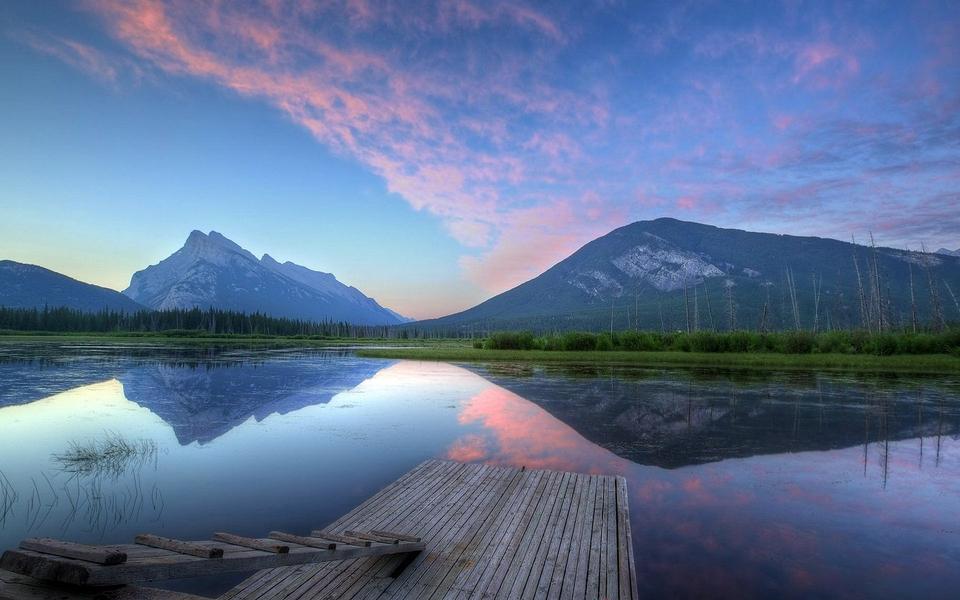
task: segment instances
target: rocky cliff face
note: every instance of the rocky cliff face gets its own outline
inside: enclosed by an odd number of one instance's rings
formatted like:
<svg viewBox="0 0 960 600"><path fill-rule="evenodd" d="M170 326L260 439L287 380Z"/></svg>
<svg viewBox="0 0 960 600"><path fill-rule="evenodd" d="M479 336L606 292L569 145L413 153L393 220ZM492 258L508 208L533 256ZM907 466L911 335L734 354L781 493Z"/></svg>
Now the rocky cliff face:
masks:
<svg viewBox="0 0 960 600"><path fill-rule="evenodd" d="M134 274L124 294L150 308L163 309L210 307L247 312L260 312L274 316L319 321L329 320L363 324L395 324L405 321L402 317L380 305L355 288L342 284L332 274L319 272L289 262L281 264L266 254L261 260L215 230L207 234L194 230L181 249L159 263Z"/></svg>

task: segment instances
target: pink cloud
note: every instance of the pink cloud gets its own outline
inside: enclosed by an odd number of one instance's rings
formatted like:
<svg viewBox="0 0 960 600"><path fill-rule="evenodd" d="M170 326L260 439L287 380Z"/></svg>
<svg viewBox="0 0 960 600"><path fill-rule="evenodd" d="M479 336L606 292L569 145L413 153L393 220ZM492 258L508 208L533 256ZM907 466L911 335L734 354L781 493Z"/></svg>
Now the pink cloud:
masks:
<svg viewBox="0 0 960 600"><path fill-rule="evenodd" d="M792 115L780 114L773 117L773 124L778 130L783 131L789 129L796 119Z"/></svg>
<svg viewBox="0 0 960 600"><path fill-rule="evenodd" d="M460 264L468 280L487 291L496 292L510 288L542 273L559 259L575 251L587 241L623 224L626 214L622 208L602 198L597 193L587 192L579 201L557 200L531 208L511 210L507 215L508 223L501 228L500 238L493 248L479 256L465 256L460 259Z"/></svg>
<svg viewBox="0 0 960 600"><path fill-rule="evenodd" d="M803 46L797 51L794 61L794 71L792 79L794 84L807 82L819 88L840 86L858 75L860 71L860 63L858 58L850 51L832 43L824 42L818 42Z"/></svg>
<svg viewBox="0 0 960 600"><path fill-rule="evenodd" d="M71 39L48 35L42 35L31 33L22 33L15 36L35 50L59 60L98 79L110 83L115 83L122 72L127 72L139 78L140 69L124 60L106 55L92 46Z"/></svg>

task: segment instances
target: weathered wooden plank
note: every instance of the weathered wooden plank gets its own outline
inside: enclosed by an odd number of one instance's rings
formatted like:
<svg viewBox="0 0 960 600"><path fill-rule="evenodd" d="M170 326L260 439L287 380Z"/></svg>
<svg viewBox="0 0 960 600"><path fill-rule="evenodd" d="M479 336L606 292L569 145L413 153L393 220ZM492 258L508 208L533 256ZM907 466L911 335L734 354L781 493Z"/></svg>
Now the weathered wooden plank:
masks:
<svg viewBox="0 0 960 600"><path fill-rule="evenodd" d="M345 531L345 535L356 538L375 542L393 544L401 542L398 538L391 538L384 536L376 535L371 533L349 530Z"/></svg>
<svg viewBox="0 0 960 600"><path fill-rule="evenodd" d="M618 504L617 512L618 541L620 585L620 594L621 600L628 598L635 600L639 597L633 553L633 545L629 512L629 494L626 478L618 476L616 480Z"/></svg>
<svg viewBox="0 0 960 600"><path fill-rule="evenodd" d="M566 555L560 555L569 539L576 520L577 506L579 499L581 476L572 473L568 489L559 518L553 529L553 535L543 560L544 564L538 581L528 581L525 597L530 598L542 598L546 597L553 582L555 571L563 571Z"/></svg>
<svg viewBox="0 0 960 600"><path fill-rule="evenodd" d="M29 550L55 556L80 560L103 565L116 565L127 561L127 554L112 547L94 546L49 538L28 538L20 542L19 547L24 550Z"/></svg>
<svg viewBox="0 0 960 600"><path fill-rule="evenodd" d="M578 475L574 504L571 510L571 521L567 524L546 595L547 599L560 598L565 584L572 586L572 579L575 574L580 540L583 529L587 501L586 497L589 490L590 476L586 475Z"/></svg>
<svg viewBox="0 0 960 600"><path fill-rule="evenodd" d="M354 546L368 547L372 545L372 541L366 539L362 539L351 536L343 535L331 532L315 530L310 533L312 537L320 538L330 540L344 544Z"/></svg>
<svg viewBox="0 0 960 600"><path fill-rule="evenodd" d="M413 542L417 542L422 541L422 538L388 531L376 530L371 530L370 533L376 535L384 537L397 539L401 541Z"/></svg>
<svg viewBox="0 0 960 600"><path fill-rule="evenodd" d="M224 532L217 532L213 534L212 539L216 541L224 542L238 546L241 546L265 552L270 552L280 554L287 554L290 550L289 546L268 541L236 535Z"/></svg>
<svg viewBox="0 0 960 600"><path fill-rule="evenodd" d="M190 542L148 534L140 534L135 537L135 543L141 545L173 552L205 558L222 558L224 553L223 549L219 547L204 546Z"/></svg>
<svg viewBox="0 0 960 600"><path fill-rule="evenodd" d="M74 588L43 582L0 569L0 599L5 600L210 600L203 597L186 593L139 586L127 586L105 589L101 588L95 589Z"/></svg>
<svg viewBox="0 0 960 600"><path fill-rule="evenodd" d="M336 542L324 539L313 537L296 535L278 531L270 531L267 537L278 540L297 544L309 547L331 550L335 550L337 546Z"/></svg>
<svg viewBox="0 0 960 600"><path fill-rule="evenodd" d="M588 600L597 600L600 596L600 576L602 567L601 558L603 538L605 531L604 515L605 501L605 487L603 479L598 477L594 511L594 519L590 546L587 576L587 585L585 593Z"/></svg>
<svg viewBox="0 0 960 600"><path fill-rule="evenodd" d="M585 517L579 552L572 590L570 594L562 593L561 598L574 598L578 599L587 597L587 587L591 565L590 559L593 540L593 536L596 531L597 507L597 493L599 477L592 477L590 483L587 498L587 509L584 514ZM564 585L565 589L571 589Z"/></svg>
<svg viewBox="0 0 960 600"><path fill-rule="evenodd" d="M231 572L253 571L281 566L290 566L307 563L349 559L370 556L422 551L425 547L424 542L412 543L405 542L397 545L379 545L368 548L347 548L330 551L303 547L297 547L284 554L272 553L256 550L227 554L221 559L212 560L177 554L155 559L149 562L105 566L75 559L61 558L26 550L7 551L0 562L0 568L40 579L75 585L104 586L219 574Z"/></svg>
<svg viewBox="0 0 960 600"><path fill-rule="evenodd" d="M619 600L618 542L617 529L617 501L614 477L605 477L606 508L605 512L606 516L605 524L606 530L603 557L603 566L606 579L601 596L613 600Z"/></svg>

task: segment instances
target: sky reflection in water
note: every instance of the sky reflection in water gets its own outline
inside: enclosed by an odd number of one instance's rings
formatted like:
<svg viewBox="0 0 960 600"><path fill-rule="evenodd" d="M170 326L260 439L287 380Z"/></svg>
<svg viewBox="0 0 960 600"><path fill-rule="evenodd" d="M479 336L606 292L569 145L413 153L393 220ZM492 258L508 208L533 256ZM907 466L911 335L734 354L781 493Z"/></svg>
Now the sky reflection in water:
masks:
<svg viewBox="0 0 960 600"><path fill-rule="evenodd" d="M108 357L82 350L41 361L30 350L0 358L0 544L6 548L26 536L49 535L84 541L123 541L145 530L176 537L202 537L217 529L257 535L271 529L305 531L329 522L426 457L624 475L628 478L641 593L655 596L727 596L948 597L960 584L960 409L956 378L886 379L776 374L743 378L726 373L610 369L597 372L525 367L467 367L436 363L372 361L337 353L302 352L135 356L114 352ZM120 472L66 473L53 457L68 450L70 443L102 439L106 431L156 442L157 454L129 462Z"/></svg>

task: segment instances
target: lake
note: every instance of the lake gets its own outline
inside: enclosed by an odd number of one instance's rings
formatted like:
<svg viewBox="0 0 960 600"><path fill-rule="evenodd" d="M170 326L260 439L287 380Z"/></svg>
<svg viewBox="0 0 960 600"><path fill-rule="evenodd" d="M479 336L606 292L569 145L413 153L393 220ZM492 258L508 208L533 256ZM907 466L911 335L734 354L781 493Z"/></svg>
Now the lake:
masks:
<svg viewBox="0 0 960 600"><path fill-rule="evenodd" d="M960 586L960 375L938 376L510 364L473 365L357 358L348 350L265 350L7 343L0 346L0 548L12 547L23 537L50 536L85 542L129 542L137 532L198 540L217 530L260 536L271 530L302 532L321 528L426 458L624 475L628 480L639 592L645 597L726 597L955 598ZM235 582L237 577L172 583L178 589L216 594Z"/></svg>

